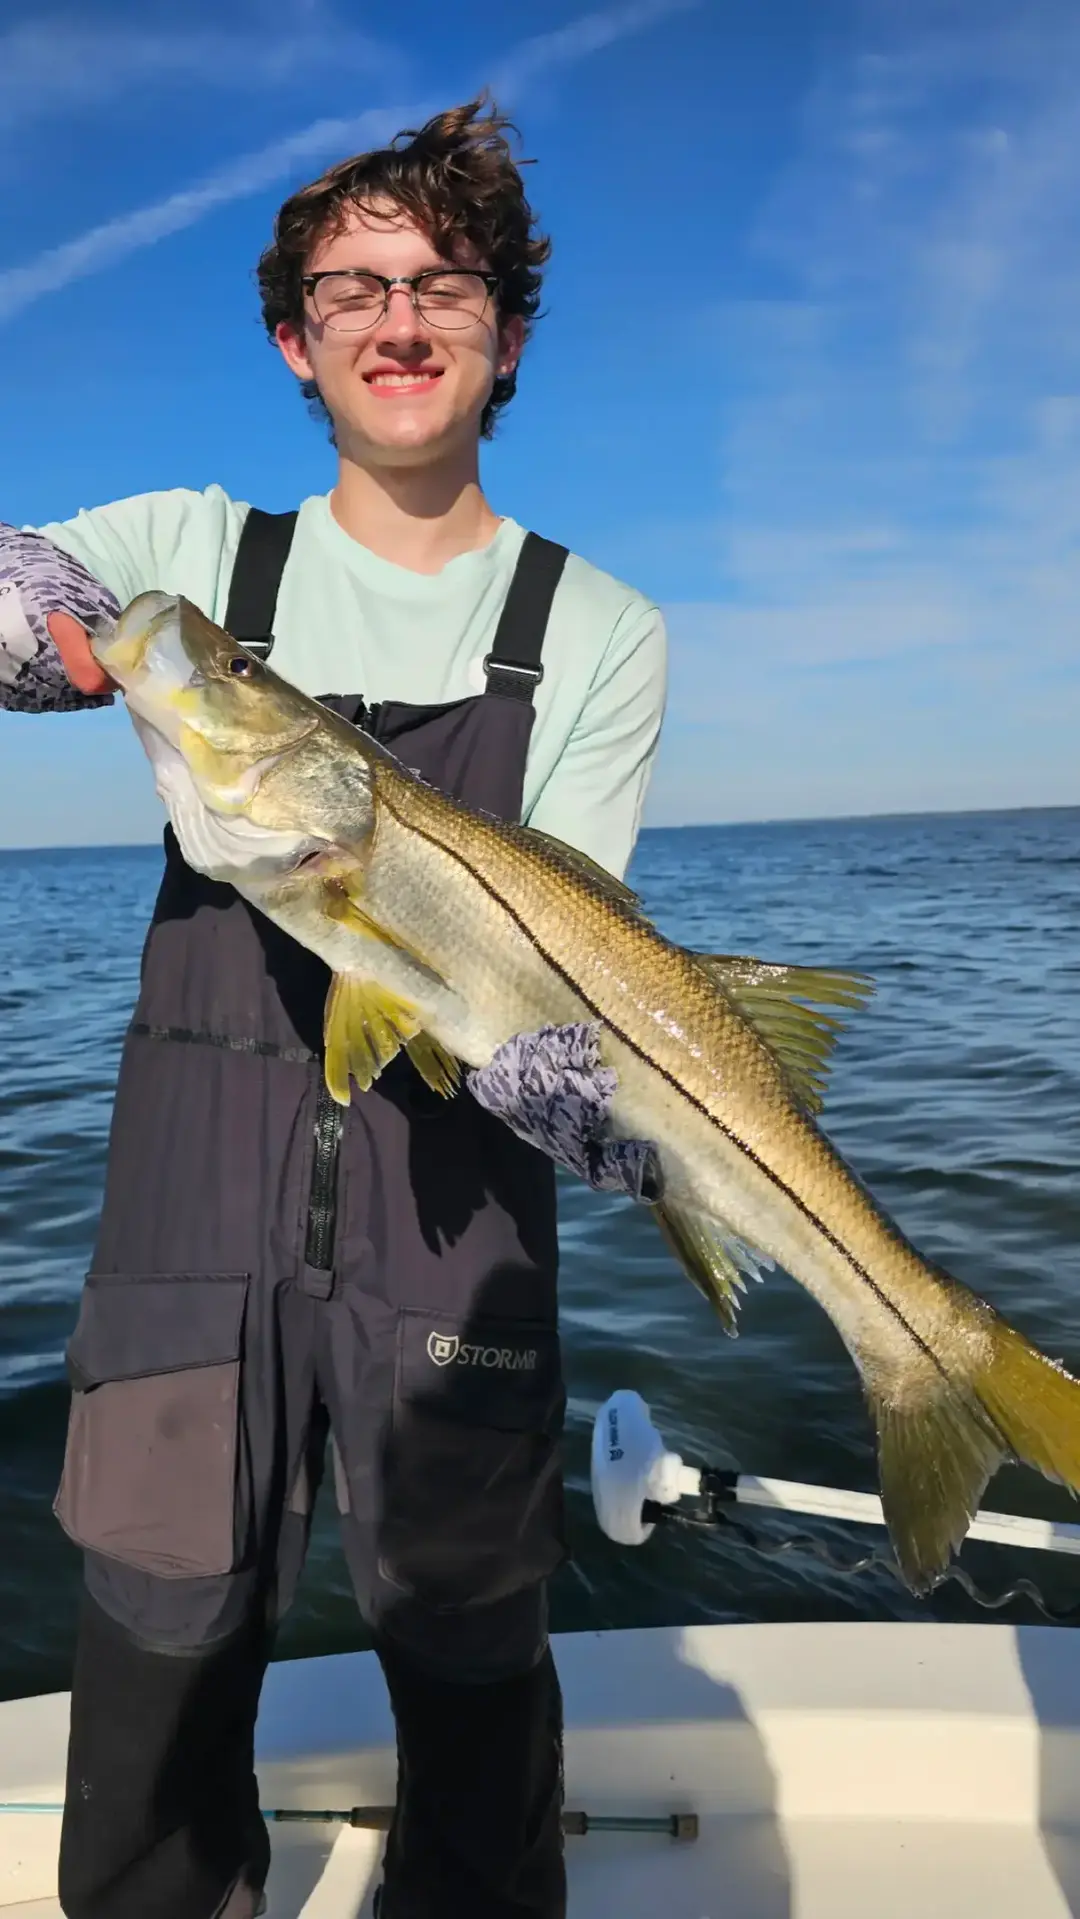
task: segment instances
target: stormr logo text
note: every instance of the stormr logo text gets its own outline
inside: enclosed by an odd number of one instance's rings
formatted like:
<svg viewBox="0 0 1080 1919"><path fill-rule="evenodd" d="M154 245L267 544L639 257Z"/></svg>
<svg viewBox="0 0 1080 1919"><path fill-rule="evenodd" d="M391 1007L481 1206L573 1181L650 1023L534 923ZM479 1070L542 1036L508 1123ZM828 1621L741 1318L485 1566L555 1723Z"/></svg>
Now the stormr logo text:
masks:
<svg viewBox="0 0 1080 1919"><path fill-rule="evenodd" d="M430 1359L438 1366L446 1366L454 1363L478 1368L514 1371L535 1371L537 1356L535 1349L475 1345L463 1342L455 1335L444 1335L432 1331L427 1339L427 1351Z"/></svg>

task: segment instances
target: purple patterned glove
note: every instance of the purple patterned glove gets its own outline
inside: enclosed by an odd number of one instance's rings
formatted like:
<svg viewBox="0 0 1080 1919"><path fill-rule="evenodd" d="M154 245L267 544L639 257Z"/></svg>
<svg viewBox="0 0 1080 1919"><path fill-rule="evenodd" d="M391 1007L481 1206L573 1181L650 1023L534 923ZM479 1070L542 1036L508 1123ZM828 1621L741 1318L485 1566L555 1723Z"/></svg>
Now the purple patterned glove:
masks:
<svg viewBox="0 0 1080 1919"><path fill-rule="evenodd" d="M650 1141L620 1141L604 1134L618 1078L613 1070L599 1064L599 1029L596 1024L546 1026L535 1032L516 1035L499 1048L487 1066L467 1073L465 1082L478 1102L508 1125L515 1134L541 1150L597 1190L623 1192L636 1201L654 1203L662 1197L663 1177L656 1148Z"/></svg>
<svg viewBox="0 0 1080 1919"><path fill-rule="evenodd" d="M22 712L67 711L111 705L113 694L86 695L70 684L47 626L48 616L63 610L87 626L103 617L113 622L121 612L117 600L81 564L42 535L23 531L0 521L0 708Z"/></svg>

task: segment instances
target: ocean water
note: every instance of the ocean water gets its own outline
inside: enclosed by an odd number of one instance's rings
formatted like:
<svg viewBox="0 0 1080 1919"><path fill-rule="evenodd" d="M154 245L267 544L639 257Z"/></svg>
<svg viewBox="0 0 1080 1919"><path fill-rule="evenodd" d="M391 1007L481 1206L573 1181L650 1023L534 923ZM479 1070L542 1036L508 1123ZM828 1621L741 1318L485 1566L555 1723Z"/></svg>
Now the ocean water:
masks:
<svg viewBox="0 0 1080 1919"><path fill-rule="evenodd" d="M1080 1370L1080 810L1059 810L647 831L630 876L663 932L696 947L864 969L877 979L876 997L841 1039L823 1122L832 1138L921 1249L981 1292L1055 1357ZM594 1410L619 1385L638 1389L670 1444L698 1464L733 1455L746 1472L873 1490L872 1439L855 1373L828 1319L793 1281L775 1273L745 1301L740 1339L728 1342L642 1212L567 1181L562 1185L563 1319L570 1404L566 1451L572 1558L554 1585L556 1627L767 1618L1039 1618L1025 1599L990 1613L950 1583L925 1602L910 1597L887 1568L837 1573L806 1550L766 1552L729 1531L709 1536L660 1529L643 1549L618 1549L598 1532L588 1493L589 1443ZM0 1698L67 1684L79 1576L78 1557L51 1516L67 1417L62 1355L91 1251L119 1047L135 994L141 944L161 868L157 848L0 853ZM364 1646L327 1504L322 1506L302 1587L279 1644L282 1655ZM970 1543L962 1563L988 1593L1034 1577L1053 1607L1080 1606L1080 1562ZM1020 1512L1079 1517L1069 1497L1032 1474L1007 1468L992 1484L989 1504ZM772 1517L760 1523L767 1548L796 1529L855 1559L882 1535Z"/></svg>

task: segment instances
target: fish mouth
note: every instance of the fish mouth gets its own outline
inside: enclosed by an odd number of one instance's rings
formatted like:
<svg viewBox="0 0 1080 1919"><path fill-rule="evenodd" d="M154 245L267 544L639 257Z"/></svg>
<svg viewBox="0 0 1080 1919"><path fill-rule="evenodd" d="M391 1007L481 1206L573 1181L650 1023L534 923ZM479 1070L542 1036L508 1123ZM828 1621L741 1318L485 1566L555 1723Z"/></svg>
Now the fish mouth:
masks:
<svg viewBox="0 0 1080 1919"><path fill-rule="evenodd" d="M121 690L130 714L154 735L176 747L181 745L185 721L192 717L192 704L205 684L204 674L184 643L181 599L176 596L150 591L139 596L126 607L111 630L94 633L90 648L100 665Z"/></svg>
<svg viewBox="0 0 1080 1919"><path fill-rule="evenodd" d="M151 648L155 642L161 643L161 635L168 619L176 614L179 603L176 597L159 592L146 592L136 597L123 611L115 623L97 620L90 631L91 651L96 661L125 692L153 663ZM182 684L190 683L192 664L185 654ZM179 639L179 621L175 621L177 639L171 647L165 641L165 650L171 656L175 656ZM170 656L170 663L174 671L180 661Z"/></svg>
<svg viewBox="0 0 1080 1919"><path fill-rule="evenodd" d="M235 643L208 622L181 597L151 591L133 600L110 631L96 634L91 642L94 655L120 688L133 723L154 766L175 766L176 757L186 760L204 807L222 816L239 813L251 802L266 773L299 750L319 727L318 711L298 725L278 726L252 735L250 757L243 738L238 745L229 728L227 698L224 716L220 710L222 694L213 697L219 675L210 641L221 640L231 660L238 650ZM188 612L194 615L192 630L186 632Z"/></svg>

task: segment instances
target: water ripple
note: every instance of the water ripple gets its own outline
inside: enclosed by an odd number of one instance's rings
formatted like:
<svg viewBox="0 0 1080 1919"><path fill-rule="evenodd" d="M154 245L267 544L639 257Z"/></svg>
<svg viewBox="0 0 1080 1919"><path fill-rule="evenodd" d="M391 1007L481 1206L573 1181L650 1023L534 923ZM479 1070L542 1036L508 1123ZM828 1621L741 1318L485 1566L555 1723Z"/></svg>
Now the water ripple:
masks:
<svg viewBox="0 0 1080 1919"><path fill-rule="evenodd" d="M643 834L630 877L664 933L696 948L866 969L878 981L876 997L840 1041L825 1117L830 1135L911 1236L1073 1368L1080 1366L1080 959L1080 811L1063 811L687 829ZM156 849L0 855L0 1427L0 1694L65 1683L79 1566L51 1517L67 1404L61 1363L100 1203L114 1074L161 862ZM556 1623L575 1626L711 1619L925 1616L883 1570L850 1581L801 1554L770 1562L733 1537L657 1536L639 1553L618 1550L597 1533L588 1498L589 1435L594 1408L615 1386L636 1386L675 1447L700 1461L730 1449L748 1471L873 1488L873 1447L856 1376L828 1319L783 1275L749 1291L739 1341L726 1341L646 1220L625 1205L562 1182L563 1300L569 1404L567 1462L572 1563L555 1583ZM329 1510L323 1507L282 1652L362 1645ZM1023 1555L983 1557L971 1548L972 1570L998 1586L1035 1569L1057 1604L1080 1599L1074 1563L1032 1568ZM1060 1492L1015 1470L994 1482L996 1502L1050 1515L1069 1511ZM959 1591L944 1587L929 1608L941 1617L983 1617Z"/></svg>

